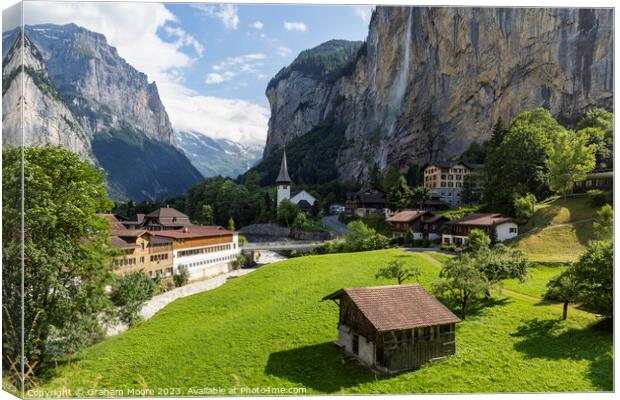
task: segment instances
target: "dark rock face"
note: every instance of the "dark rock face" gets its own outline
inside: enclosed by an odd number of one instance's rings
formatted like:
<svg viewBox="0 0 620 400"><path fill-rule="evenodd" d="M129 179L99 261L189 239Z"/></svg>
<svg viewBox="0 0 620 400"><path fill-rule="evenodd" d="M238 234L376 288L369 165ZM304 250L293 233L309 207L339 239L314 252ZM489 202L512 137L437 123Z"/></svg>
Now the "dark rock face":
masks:
<svg viewBox="0 0 620 400"><path fill-rule="evenodd" d="M60 145L103 167L108 174L108 184L111 196L118 200L130 198L137 200L155 199L184 193L187 189L201 180L202 176L181 151L175 147L173 132L167 113L159 97L155 82L149 83L146 75L136 70L117 54L116 49L108 45L104 36L71 24L61 26L46 24L25 27L25 57L22 63L19 53L10 50L21 46L21 29L3 33L3 145L20 146L23 125L25 146L51 144ZM21 84L23 79L24 117L22 124L20 100L22 93ZM23 62L24 72L20 72Z"/></svg>
<svg viewBox="0 0 620 400"><path fill-rule="evenodd" d="M341 181L363 181L374 164L384 168L393 163L405 168L407 164L449 159L462 153L472 141L480 141L489 137L493 126L499 118L508 122L521 112L538 107L546 107L561 121L572 121L594 106L611 110L613 102L613 9L437 8L377 7L372 19L366 44L359 52L352 72L326 86L314 85L302 76L291 75L277 84L284 89L268 93L272 111L266 154L312 130L330 115L338 126L346 126L345 143L338 153L337 163ZM329 112L292 112L304 104L311 104L310 111L325 110Z"/></svg>

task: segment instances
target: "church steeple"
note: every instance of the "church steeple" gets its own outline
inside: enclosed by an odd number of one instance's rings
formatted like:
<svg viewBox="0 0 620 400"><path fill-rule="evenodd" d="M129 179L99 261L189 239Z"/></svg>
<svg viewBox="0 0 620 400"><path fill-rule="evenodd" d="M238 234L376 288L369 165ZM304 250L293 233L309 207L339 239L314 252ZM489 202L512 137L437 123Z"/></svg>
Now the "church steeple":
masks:
<svg viewBox="0 0 620 400"><path fill-rule="evenodd" d="M284 148L280 171L276 179L277 189L277 206L285 199L290 199L290 189L291 179L288 173L286 156L286 152Z"/></svg>
<svg viewBox="0 0 620 400"><path fill-rule="evenodd" d="M276 180L277 185L278 184L290 184L291 182L290 175L289 177L287 166L286 152L284 148L283 156L281 162L281 166L279 174Z"/></svg>

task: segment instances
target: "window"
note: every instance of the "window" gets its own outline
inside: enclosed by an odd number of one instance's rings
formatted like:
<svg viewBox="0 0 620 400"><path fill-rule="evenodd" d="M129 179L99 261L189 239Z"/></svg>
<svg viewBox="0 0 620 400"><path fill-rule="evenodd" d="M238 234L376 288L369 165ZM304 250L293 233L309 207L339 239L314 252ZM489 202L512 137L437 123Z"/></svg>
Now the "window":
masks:
<svg viewBox="0 0 620 400"><path fill-rule="evenodd" d="M509 233L517 233L517 228L512 227L510 228L509 229Z"/></svg>
<svg viewBox="0 0 620 400"><path fill-rule="evenodd" d="M359 354L359 336L354 334L352 340L352 352L357 355Z"/></svg>

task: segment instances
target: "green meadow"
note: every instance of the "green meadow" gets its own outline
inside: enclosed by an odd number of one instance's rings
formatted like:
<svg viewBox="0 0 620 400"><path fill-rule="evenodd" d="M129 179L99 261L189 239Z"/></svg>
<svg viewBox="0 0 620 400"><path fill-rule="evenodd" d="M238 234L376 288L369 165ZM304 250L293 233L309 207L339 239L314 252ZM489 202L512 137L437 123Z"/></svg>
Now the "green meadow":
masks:
<svg viewBox="0 0 620 400"><path fill-rule="evenodd" d="M598 317L576 309L570 311L568 321L561 321L561 305L544 303L533 298L553 273L548 267L532 269L529 283L507 282L503 291L495 294L492 301L477 305L467 319L457 325L457 353L445 361L397 375L377 375L349 360L333 344L337 335L338 308L332 301L321 301L322 297L340 288L390 284L395 283L373 278L377 268L396 258L420 266L423 271L421 284L430 290L447 256L428 253L413 253L400 250L383 250L370 252L300 257L265 266L250 274L233 279L217 289L177 300L146 321L124 333L106 340L67 360L60 361L39 379L40 389L81 389L83 394L88 389L122 390L126 397L128 388L149 390L164 396L168 388L178 388L174 395L193 395L196 388L219 387L241 394L248 388L302 388L309 394L506 392L612 391L612 334L595 329Z"/></svg>

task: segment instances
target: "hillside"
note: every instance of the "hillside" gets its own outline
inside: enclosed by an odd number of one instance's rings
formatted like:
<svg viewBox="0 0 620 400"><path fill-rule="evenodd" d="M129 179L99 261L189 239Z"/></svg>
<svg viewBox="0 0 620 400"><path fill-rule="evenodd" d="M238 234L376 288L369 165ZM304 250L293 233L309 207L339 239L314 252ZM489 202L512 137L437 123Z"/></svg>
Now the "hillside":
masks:
<svg viewBox="0 0 620 400"><path fill-rule="evenodd" d="M277 75L266 89L271 111L264 159L327 122L344 131L344 139L333 160L341 182L366 182L375 164L384 172L389 165L397 164L403 173L412 164L421 165L428 161L443 161L462 154L473 141L482 142L490 137L492 128L499 119L510 121L522 112L540 107L548 109L555 118L563 122L574 121L592 107L613 108L613 9L494 8L430 7L379 7L373 13L366 42L360 49L353 62L336 75L339 68L319 70L316 64L309 68L314 74L300 73L296 61ZM315 76L329 76L329 85Z"/></svg>
<svg viewBox="0 0 620 400"><path fill-rule="evenodd" d="M337 335L338 308L332 301L321 301L322 297L340 288L394 283L373 278L377 268L394 258L419 266L423 272L421 283L429 290L438 276L441 257L394 250L304 257L265 266L252 273L230 281L220 288L175 301L146 322L86 350L67 363L60 363L41 389L76 388L146 388L156 391L161 388L181 388L179 395L200 395L187 388L219 387L226 388L305 388L308 394L415 393L585 391L612 390L612 335L590 329L597 317L579 310L571 310L569 321L560 321L561 305L544 304L525 296L512 296L506 289L491 305L474 309L467 320L457 325L457 354L443 362L414 371L392 376L376 376L364 368L343 359L339 349L333 345Z"/></svg>
<svg viewBox="0 0 620 400"><path fill-rule="evenodd" d="M520 228L521 234L517 240L513 241L511 245L528 253L530 260L548 262L563 262L576 261L585 251L589 241L594 239L593 233L592 222L599 207L593 206L590 197L586 195L568 197L566 200L559 198L538 205L534 216L529 223Z"/></svg>

